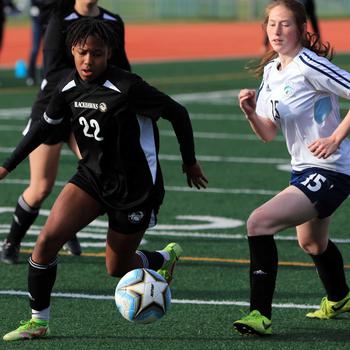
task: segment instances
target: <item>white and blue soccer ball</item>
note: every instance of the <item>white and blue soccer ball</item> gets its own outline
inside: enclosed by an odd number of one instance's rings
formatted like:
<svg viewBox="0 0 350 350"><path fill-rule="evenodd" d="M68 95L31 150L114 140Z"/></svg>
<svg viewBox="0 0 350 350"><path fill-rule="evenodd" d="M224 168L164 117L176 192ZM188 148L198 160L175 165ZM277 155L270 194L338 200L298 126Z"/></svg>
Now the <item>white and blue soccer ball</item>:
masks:
<svg viewBox="0 0 350 350"><path fill-rule="evenodd" d="M146 324L154 322L163 317L170 307L171 303L171 292L168 284L164 278L154 270L143 268L139 268L129 272L120 279L115 291L115 299L116 305L119 311L124 318L132 322Z"/></svg>

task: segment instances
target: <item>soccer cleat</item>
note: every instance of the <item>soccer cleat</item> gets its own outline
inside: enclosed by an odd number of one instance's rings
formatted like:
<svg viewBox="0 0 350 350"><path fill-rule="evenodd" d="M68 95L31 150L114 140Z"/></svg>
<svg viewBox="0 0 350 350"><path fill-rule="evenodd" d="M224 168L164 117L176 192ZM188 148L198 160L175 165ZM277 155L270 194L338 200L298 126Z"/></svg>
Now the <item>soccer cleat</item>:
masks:
<svg viewBox="0 0 350 350"><path fill-rule="evenodd" d="M74 238L73 238L65 243L63 247L63 249L67 251L71 254L77 256L81 255L82 252L80 244L78 239L75 235Z"/></svg>
<svg viewBox="0 0 350 350"><path fill-rule="evenodd" d="M306 317L310 318L323 319L331 319L345 312L350 312L350 292L348 292L348 294L341 300L336 302L330 301L329 301L327 297L323 298L320 305L320 309L313 312L306 313Z"/></svg>
<svg viewBox="0 0 350 350"><path fill-rule="evenodd" d="M49 325L48 321L40 320L32 318L31 320L27 321L21 321L19 327L15 330L4 335L3 340L8 341L25 340L29 339L40 338L49 335Z"/></svg>
<svg viewBox="0 0 350 350"><path fill-rule="evenodd" d="M164 264L162 268L157 271L160 275L164 277L166 281L170 284L173 278L173 272L176 264L183 252L183 250L179 244L175 243L170 243L162 250L168 252L169 254L170 259Z"/></svg>
<svg viewBox="0 0 350 350"><path fill-rule="evenodd" d="M19 259L19 257L20 245L16 245L9 242L10 241L5 240L2 246L1 259L2 262L9 264L17 264Z"/></svg>
<svg viewBox="0 0 350 350"><path fill-rule="evenodd" d="M241 319L234 322L233 325L236 330L243 335L254 335L263 336L272 334L272 322L268 318L264 316L257 310L253 310L246 316Z"/></svg>

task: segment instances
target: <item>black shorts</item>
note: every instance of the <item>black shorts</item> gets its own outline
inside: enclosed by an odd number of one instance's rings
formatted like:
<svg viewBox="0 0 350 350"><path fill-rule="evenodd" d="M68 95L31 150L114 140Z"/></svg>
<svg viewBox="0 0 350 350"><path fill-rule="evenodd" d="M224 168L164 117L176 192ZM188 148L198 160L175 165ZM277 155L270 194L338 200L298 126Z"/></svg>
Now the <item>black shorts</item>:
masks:
<svg viewBox="0 0 350 350"><path fill-rule="evenodd" d="M333 214L334 212L349 195L350 193L350 176L332 171L313 167L300 172L292 171L290 184L298 188L309 198L312 203L315 203L315 207L319 213L318 218L324 218Z"/></svg>
<svg viewBox="0 0 350 350"><path fill-rule="evenodd" d="M42 84L42 89L40 90L32 107L31 113L29 117L28 123L23 131L24 136L34 124L41 119L43 115L46 110L55 89L57 85L57 82L53 83L47 83L45 86L45 79ZM69 138L72 131L70 122L68 118L64 118L62 122L58 125L53 132L43 143L49 145L54 145L63 142L68 142ZM70 69L63 72L63 75L70 71Z"/></svg>
<svg viewBox="0 0 350 350"><path fill-rule="evenodd" d="M147 198L141 203L126 209L118 209L109 207L105 202L101 200L101 196L97 192L96 188L91 183L84 173L78 170L78 171L69 181L77 186L87 193L101 204L101 215L107 214L108 218L109 228L119 233L126 234L131 234L147 230L147 229L155 226L157 222L157 216L160 206L160 202L151 197Z"/></svg>

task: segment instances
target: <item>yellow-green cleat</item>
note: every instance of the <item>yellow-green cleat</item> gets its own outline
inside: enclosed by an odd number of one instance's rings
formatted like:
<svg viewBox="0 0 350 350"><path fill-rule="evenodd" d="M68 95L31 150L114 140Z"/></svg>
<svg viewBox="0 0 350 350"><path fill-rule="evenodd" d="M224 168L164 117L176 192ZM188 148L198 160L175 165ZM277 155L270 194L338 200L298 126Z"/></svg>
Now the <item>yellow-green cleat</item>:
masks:
<svg viewBox="0 0 350 350"><path fill-rule="evenodd" d="M162 250L169 253L169 257L170 259L166 262L162 268L157 271L160 275L164 277L168 283L169 284L170 284L173 278L173 274L175 266L183 252L183 250L179 244L175 243L170 243Z"/></svg>
<svg viewBox="0 0 350 350"><path fill-rule="evenodd" d="M264 316L257 310L253 310L246 316L241 319L234 322L233 325L236 331L243 335L254 335L263 336L272 334L272 324L271 320Z"/></svg>
<svg viewBox="0 0 350 350"><path fill-rule="evenodd" d="M307 313L305 317L325 320L326 319L331 319L345 312L350 312L350 292L341 300L336 302L330 301L329 301L327 297L323 298L320 305L320 309L316 310L317 311Z"/></svg>
<svg viewBox="0 0 350 350"><path fill-rule="evenodd" d="M4 335L3 340L7 341L28 340L44 337L49 335L49 325L48 321L45 321L31 318L33 319L26 321L21 321L19 327L15 330L8 333Z"/></svg>

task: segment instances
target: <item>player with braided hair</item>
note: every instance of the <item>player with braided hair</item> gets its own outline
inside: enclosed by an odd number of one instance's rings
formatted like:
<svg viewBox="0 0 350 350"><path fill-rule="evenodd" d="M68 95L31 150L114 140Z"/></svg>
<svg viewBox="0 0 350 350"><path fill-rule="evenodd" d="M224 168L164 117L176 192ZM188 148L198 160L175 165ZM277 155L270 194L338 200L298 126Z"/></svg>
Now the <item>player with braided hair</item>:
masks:
<svg viewBox="0 0 350 350"><path fill-rule="evenodd" d="M29 261L28 282L32 318L3 337L7 341L37 338L47 335L50 309L50 295L55 282L57 266L57 255L63 244L100 215L106 213L108 217L108 227L106 247L106 271L112 276L121 276L135 268L146 267L156 270L170 282L175 264L183 251L177 243L170 244L160 251L137 250L146 229L156 224L156 216L164 195L164 186L158 157L159 147L159 135L156 123L160 116L170 121L177 137L183 162L183 169L190 187L205 188L207 181L195 157L193 131L187 110L168 96L149 85L138 76L109 64L108 60L111 54L111 41L113 36L105 22L91 18L75 22L69 30L67 41L73 55L76 68L59 83L42 118L24 137L11 155L0 168L0 180L11 171L34 149L64 121L69 121L82 156L75 174L57 197L47 221L39 236Z"/></svg>

